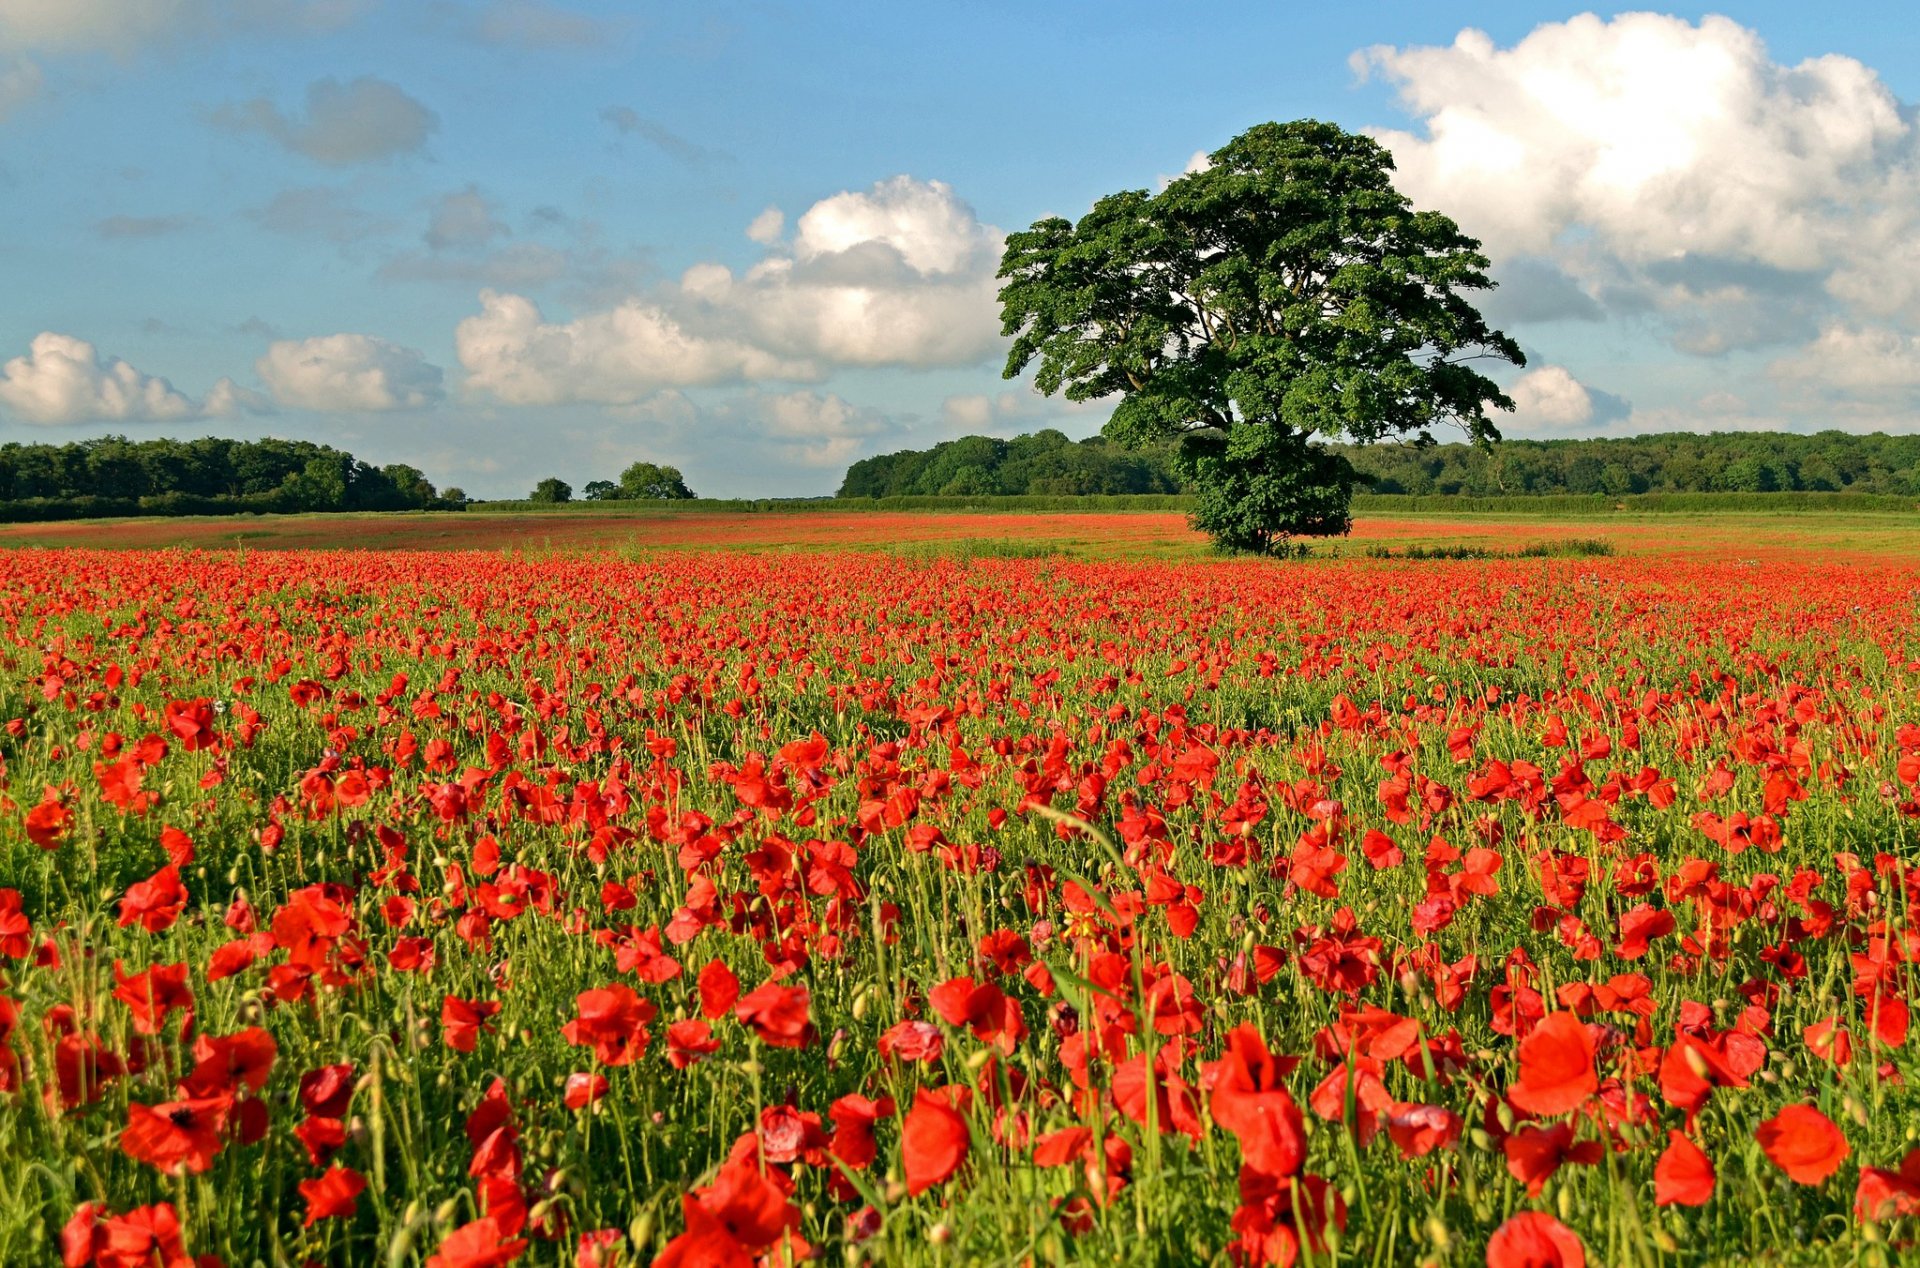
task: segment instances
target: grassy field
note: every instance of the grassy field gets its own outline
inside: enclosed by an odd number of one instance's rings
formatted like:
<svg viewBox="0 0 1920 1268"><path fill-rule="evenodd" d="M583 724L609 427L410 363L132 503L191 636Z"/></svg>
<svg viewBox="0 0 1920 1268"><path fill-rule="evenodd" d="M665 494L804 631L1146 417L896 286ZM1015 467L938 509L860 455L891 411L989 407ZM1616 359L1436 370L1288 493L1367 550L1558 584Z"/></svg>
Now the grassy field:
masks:
<svg viewBox="0 0 1920 1268"><path fill-rule="evenodd" d="M612 551L634 555L693 550L850 550L1014 556L1045 554L1082 558L1203 558L1209 554L1206 541L1187 527L1183 512L1158 509L1113 511L1092 499L1087 508L1069 511L764 509L760 510L592 505L587 508L476 510L454 513L352 514L154 519L138 518L0 526L0 547L439 550ZM1538 507L1524 513L1359 511L1350 537L1307 544L1315 555L1348 557L1382 545L1388 549L1462 547L1500 554L1555 541L1600 540L1618 553L1770 559L1898 557L1920 551L1920 515L1891 511L1809 511L1784 503L1768 509L1589 512Z"/></svg>
<svg viewBox="0 0 1920 1268"><path fill-rule="evenodd" d="M161 552L233 522L111 521L15 544L104 541L150 548L0 551L0 1263L115 1268L374 1264L394 1268L1041 1264L1688 1268L1735 1264L1891 1268L1920 1252L1920 552L1904 517L1374 518L1308 561L1211 560L1175 514L702 513L321 517L261 521L278 536Z"/></svg>

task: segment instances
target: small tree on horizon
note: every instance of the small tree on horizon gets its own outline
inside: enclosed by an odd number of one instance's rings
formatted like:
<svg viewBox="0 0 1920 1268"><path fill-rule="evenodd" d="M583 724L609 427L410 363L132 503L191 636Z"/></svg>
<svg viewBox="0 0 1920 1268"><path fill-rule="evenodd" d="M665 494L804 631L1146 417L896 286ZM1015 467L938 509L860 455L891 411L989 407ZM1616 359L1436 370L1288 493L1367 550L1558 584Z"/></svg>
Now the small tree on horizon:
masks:
<svg viewBox="0 0 1920 1268"><path fill-rule="evenodd" d="M619 497L640 500L684 500L696 498L694 492L685 484L682 474L677 468L644 461L636 461L622 472L619 482Z"/></svg>
<svg viewBox="0 0 1920 1268"><path fill-rule="evenodd" d="M562 503L571 501L573 492L570 485L556 477L549 477L540 481L528 496L528 500L535 503Z"/></svg>
<svg viewBox="0 0 1920 1268"><path fill-rule="evenodd" d="M1380 144L1331 124L1309 120L1255 126L1210 155L1206 169L1183 176L1158 193L1124 191L1101 199L1076 223L1054 216L1008 236L1000 270L1003 334L1014 339L1003 374L1011 379L1037 361L1036 388L1077 401L1119 397L1104 434L1129 449L1175 440L1177 469L1197 494L1191 522L1224 549L1270 554L1293 535L1337 535L1349 530L1351 491L1360 478L1348 460L1316 440L1342 438L1362 443L1411 434L1428 443L1434 424L1457 423L1476 444L1499 439L1487 408L1513 409L1513 402L1468 362L1487 358L1525 364L1517 343L1489 325L1461 293L1492 288L1487 259L1450 218L1417 210L1391 185L1392 157Z"/></svg>

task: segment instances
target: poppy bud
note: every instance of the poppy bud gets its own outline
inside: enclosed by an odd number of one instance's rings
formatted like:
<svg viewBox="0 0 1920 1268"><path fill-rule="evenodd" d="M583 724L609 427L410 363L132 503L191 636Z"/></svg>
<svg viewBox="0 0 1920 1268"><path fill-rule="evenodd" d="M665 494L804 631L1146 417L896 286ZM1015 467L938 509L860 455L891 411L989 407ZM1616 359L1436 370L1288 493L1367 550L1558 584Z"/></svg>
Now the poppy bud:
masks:
<svg viewBox="0 0 1920 1268"><path fill-rule="evenodd" d="M1450 1246L1450 1232L1445 1222L1437 1212L1429 1216L1425 1224L1425 1232L1428 1239L1437 1249L1444 1251Z"/></svg>
<svg viewBox="0 0 1920 1268"><path fill-rule="evenodd" d="M445 1200L434 1210L432 1222L443 1238L452 1227L457 1214L460 1198L456 1196Z"/></svg>
<svg viewBox="0 0 1920 1268"><path fill-rule="evenodd" d="M654 1228L654 1212L649 1208L637 1215L629 1226L628 1237L635 1247L643 1251L652 1244Z"/></svg>
<svg viewBox="0 0 1920 1268"><path fill-rule="evenodd" d="M1574 1193L1571 1186L1563 1184L1559 1186L1556 1204L1561 1222L1570 1222L1574 1214Z"/></svg>
<svg viewBox="0 0 1920 1268"><path fill-rule="evenodd" d="M927 1239L930 1244L937 1246L943 1246L952 1240L952 1229L944 1222L934 1224L928 1231Z"/></svg>

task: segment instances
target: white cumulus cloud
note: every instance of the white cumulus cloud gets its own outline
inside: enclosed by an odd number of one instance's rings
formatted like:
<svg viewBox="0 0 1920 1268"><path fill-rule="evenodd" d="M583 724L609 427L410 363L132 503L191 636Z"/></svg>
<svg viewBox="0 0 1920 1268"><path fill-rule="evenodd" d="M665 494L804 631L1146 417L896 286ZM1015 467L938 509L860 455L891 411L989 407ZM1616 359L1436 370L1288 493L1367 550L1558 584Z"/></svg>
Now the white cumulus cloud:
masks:
<svg viewBox="0 0 1920 1268"><path fill-rule="evenodd" d="M482 291L482 312L462 320L456 331L456 348L470 389L482 390L508 403L527 405L581 401L612 405L632 404L660 390L746 380L812 378L817 372L806 362L785 359L741 341L692 332L661 308L638 300L562 323L546 321L536 304L524 296Z"/></svg>
<svg viewBox="0 0 1920 1268"><path fill-rule="evenodd" d="M1371 48L1355 56L1357 68L1393 83L1419 129L1374 133L1396 156L1398 185L1419 205L1444 210L1485 243L1508 284L1548 278L1559 293L1532 305L1538 318L1650 312L1680 351L1701 355L1809 340L1833 312L1853 308L1920 321L1920 140L1912 116L1873 68L1853 58L1828 54L1788 65L1774 61L1759 34L1723 16L1701 21L1637 12L1609 19L1586 15L1541 26L1509 48L1472 29L1445 47Z"/></svg>
<svg viewBox="0 0 1920 1268"><path fill-rule="evenodd" d="M349 413L428 408L443 397L442 370L428 363L420 352L366 334L344 333L305 339L275 341L256 364L256 371L277 402L284 407L330 413Z"/></svg>
<svg viewBox="0 0 1920 1268"><path fill-rule="evenodd" d="M688 268L676 283L564 323L547 322L531 299L517 294L483 292L482 312L461 322L455 338L469 387L520 405L573 401L628 405L658 390L735 382L814 380L834 367L900 366L917 368L976 364L998 346L998 318L995 278L1002 239L942 182L898 177L818 201L796 220L790 246L780 240L785 218L773 207L759 213L748 230L766 254L742 273L711 261Z"/></svg>
<svg viewBox="0 0 1920 1268"><path fill-rule="evenodd" d="M94 345L81 338L47 331L34 337L26 354L0 364L0 405L24 422L53 425L105 420L134 422L178 420L253 408L253 399L227 379L219 380L204 402L197 402L175 389L166 378L145 374L123 359L102 357Z"/></svg>

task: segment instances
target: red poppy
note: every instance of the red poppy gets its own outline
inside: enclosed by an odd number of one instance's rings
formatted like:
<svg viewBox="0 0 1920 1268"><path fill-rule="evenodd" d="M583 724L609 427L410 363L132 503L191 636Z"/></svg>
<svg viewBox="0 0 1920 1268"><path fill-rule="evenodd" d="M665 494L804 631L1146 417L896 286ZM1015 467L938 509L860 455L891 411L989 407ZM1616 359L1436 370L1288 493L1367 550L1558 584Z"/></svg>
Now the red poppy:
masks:
<svg viewBox="0 0 1920 1268"><path fill-rule="evenodd" d="M593 1047L598 1062L611 1066L627 1065L643 1055L651 1037L646 1025L657 1015L657 1008L624 984L616 983L609 986L580 993L576 1000L577 1017L563 1026L562 1034L571 1045Z"/></svg>
<svg viewBox="0 0 1920 1268"><path fill-rule="evenodd" d="M1486 1261L1488 1268L1584 1268L1586 1261L1584 1247L1578 1236L1552 1216L1541 1212L1523 1211L1512 1216L1496 1230L1488 1244Z"/></svg>
<svg viewBox="0 0 1920 1268"><path fill-rule="evenodd" d="M32 947L31 924L23 912L22 897L16 889L0 888L0 956L15 959L24 959Z"/></svg>
<svg viewBox="0 0 1920 1268"><path fill-rule="evenodd" d="M568 1108L577 1111L588 1107L605 1095L610 1086L608 1079L603 1075L588 1073L574 1073L567 1076L564 1088L564 1102Z"/></svg>
<svg viewBox="0 0 1920 1268"><path fill-rule="evenodd" d="M170 863L144 881L137 882L130 886L121 900L118 921L120 928L136 924L149 933L159 933L172 926L185 908L189 895L180 882L178 868Z"/></svg>
<svg viewBox="0 0 1920 1268"><path fill-rule="evenodd" d="M1559 1011L1545 1017L1519 1045L1520 1078L1508 1090L1508 1099L1521 1110L1543 1116L1559 1115L1579 1107L1598 1087L1593 1040L1584 1021L1573 1011Z"/></svg>
<svg viewBox="0 0 1920 1268"><path fill-rule="evenodd" d="M451 1232L426 1263L426 1268L500 1268L517 1260L529 1244L524 1238L510 1237L497 1219L490 1214L465 1225Z"/></svg>
<svg viewBox="0 0 1920 1268"><path fill-rule="evenodd" d="M722 1016L732 1009L741 994L740 982L732 971L724 962L715 960L702 969L698 977L698 988L702 1015L709 1020Z"/></svg>
<svg viewBox="0 0 1920 1268"><path fill-rule="evenodd" d="M1680 1132L1669 1130L1669 1146L1664 1150L1655 1168L1656 1203L1661 1206L1672 1205L1702 1206L1712 1198L1716 1182L1716 1173L1710 1158L1690 1139Z"/></svg>
<svg viewBox="0 0 1920 1268"><path fill-rule="evenodd" d="M1210 1092L1210 1108L1215 1122L1234 1135L1240 1144L1244 1166L1268 1176L1292 1176L1298 1172L1305 1158L1306 1141L1303 1117L1296 1101L1280 1082L1296 1063L1294 1058L1274 1058L1259 1031L1247 1022L1228 1033L1226 1053L1203 1073Z"/></svg>
<svg viewBox="0 0 1920 1268"><path fill-rule="evenodd" d="M202 1097L245 1089L257 1092L264 1087L277 1056L277 1044L268 1032L257 1026L226 1036L199 1035L192 1046L196 1069L180 1086L191 1095Z"/></svg>
<svg viewBox="0 0 1920 1268"><path fill-rule="evenodd" d="M903 1120L901 1143L904 1172L910 1194L917 1195L950 1178L964 1162L969 1151L970 1135L966 1119L952 1108L946 1095L924 1089L917 1090L914 1104Z"/></svg>
<svg viewBox="0 0 1920 1268"><path fill-rule="evenodd" d="M1885 1220L1908 1216L1920 1215L1920 1147L1906 1153L1898 1172L1864 1166L1856 1189L1855 1212L1860 1220Z"/></svg>
<svg viewBox="0 0 1920 1268"><path fill-rule="evenodd" d="M117 959L114 966L116 985L113 995L130 1009L136 1034L158 1036L168 1015L177 1010L185 1010L182 1030L191 1022L194 996L188 985L188 966L184 963L152 967L138 974L128 975Z"/></svg>
<svg viewBox="0 0 1920 1268"><path fill-rule="evenodd" d="M325 1118L340 1118L345 1115L354 1090L355 1068L351 1063L340 1063L311 1069L301 1075L298 1091L300 1101L309 1114Z"/></svg>
<svg viewBox="0 0 1920 1268"><path fill-rule="evenodd" d="M688 1019L673 1023L667 1028L668 1059L675 1069L685 1069L702 1061L721 1047L720 1041L712 1036L711 1027L705 1020Z"/></svg>
<svg viewBox="0 0 1920 1268"><path fill-rule="evenodd" d="M95 1241L97 1268L195 1268L193 1259L186 1252L180 1222L172 1204L162 1203L129 1211L123 1216L106 1216Z"/></svg>
<svg viewBox="0 0 1920 1268"><path fill-rule="evenodd" d="M455 1051L469 1054L475 1050L480 1034L494 1031L490 1019L499 1013L501 1006L497 1001L468 1000L449 994L444 997L440 1018L443 1039L447 1046Z"/></svg>
<svg viewBox="0 0 1920 1268"><path fill-rule="evenodd" d="M1819 1185L1837 1171L1851 1151L1848 1142L1839 1128L1819 1110L1807 1105L1789 1105L1757 1128L1755 1137L1770 1160L1798 1184Z"/></svg>
<svg viewBox="0 0 1920 1268"><path fill-rule="evenodd" d="M55 849L74 823L74 813L58 801L48 799L37 805L26 814L24 821L25 831L30 841L43 849Z"/></svg>
<svg viewBox="0 0 1920 1268"><path fill-rule="evenodd" d="M749 993L736 1004L734 1012L740 1022L750 1027L763 1042L774 1048L802 1048L812 1041L814 1031L809 1019L811 996L804 986L789 987L769 982Z"/></svg>
<svg viewBox="0 0 1920 1268"><path fill-rule="evenodd" d="M233 1104L232 1097L223 1095L148 1106L137 1102L128 1105L128 1123L119 1140L124 1153L165 1173L187 1172L198 1173L209 1169L224 1143L222 1139Z"/></svg>
<svg viewBox="0 0 1920 1268"><path fill-rule="evenodd" d="M358 1195L367 1187L364 1178L354 1170L335 1164L319 1178L299 1181L297 1188L308 1207L302 1227L309 1227L319 1220L334 1218L351 1218L356 1211Z"/></svg>

